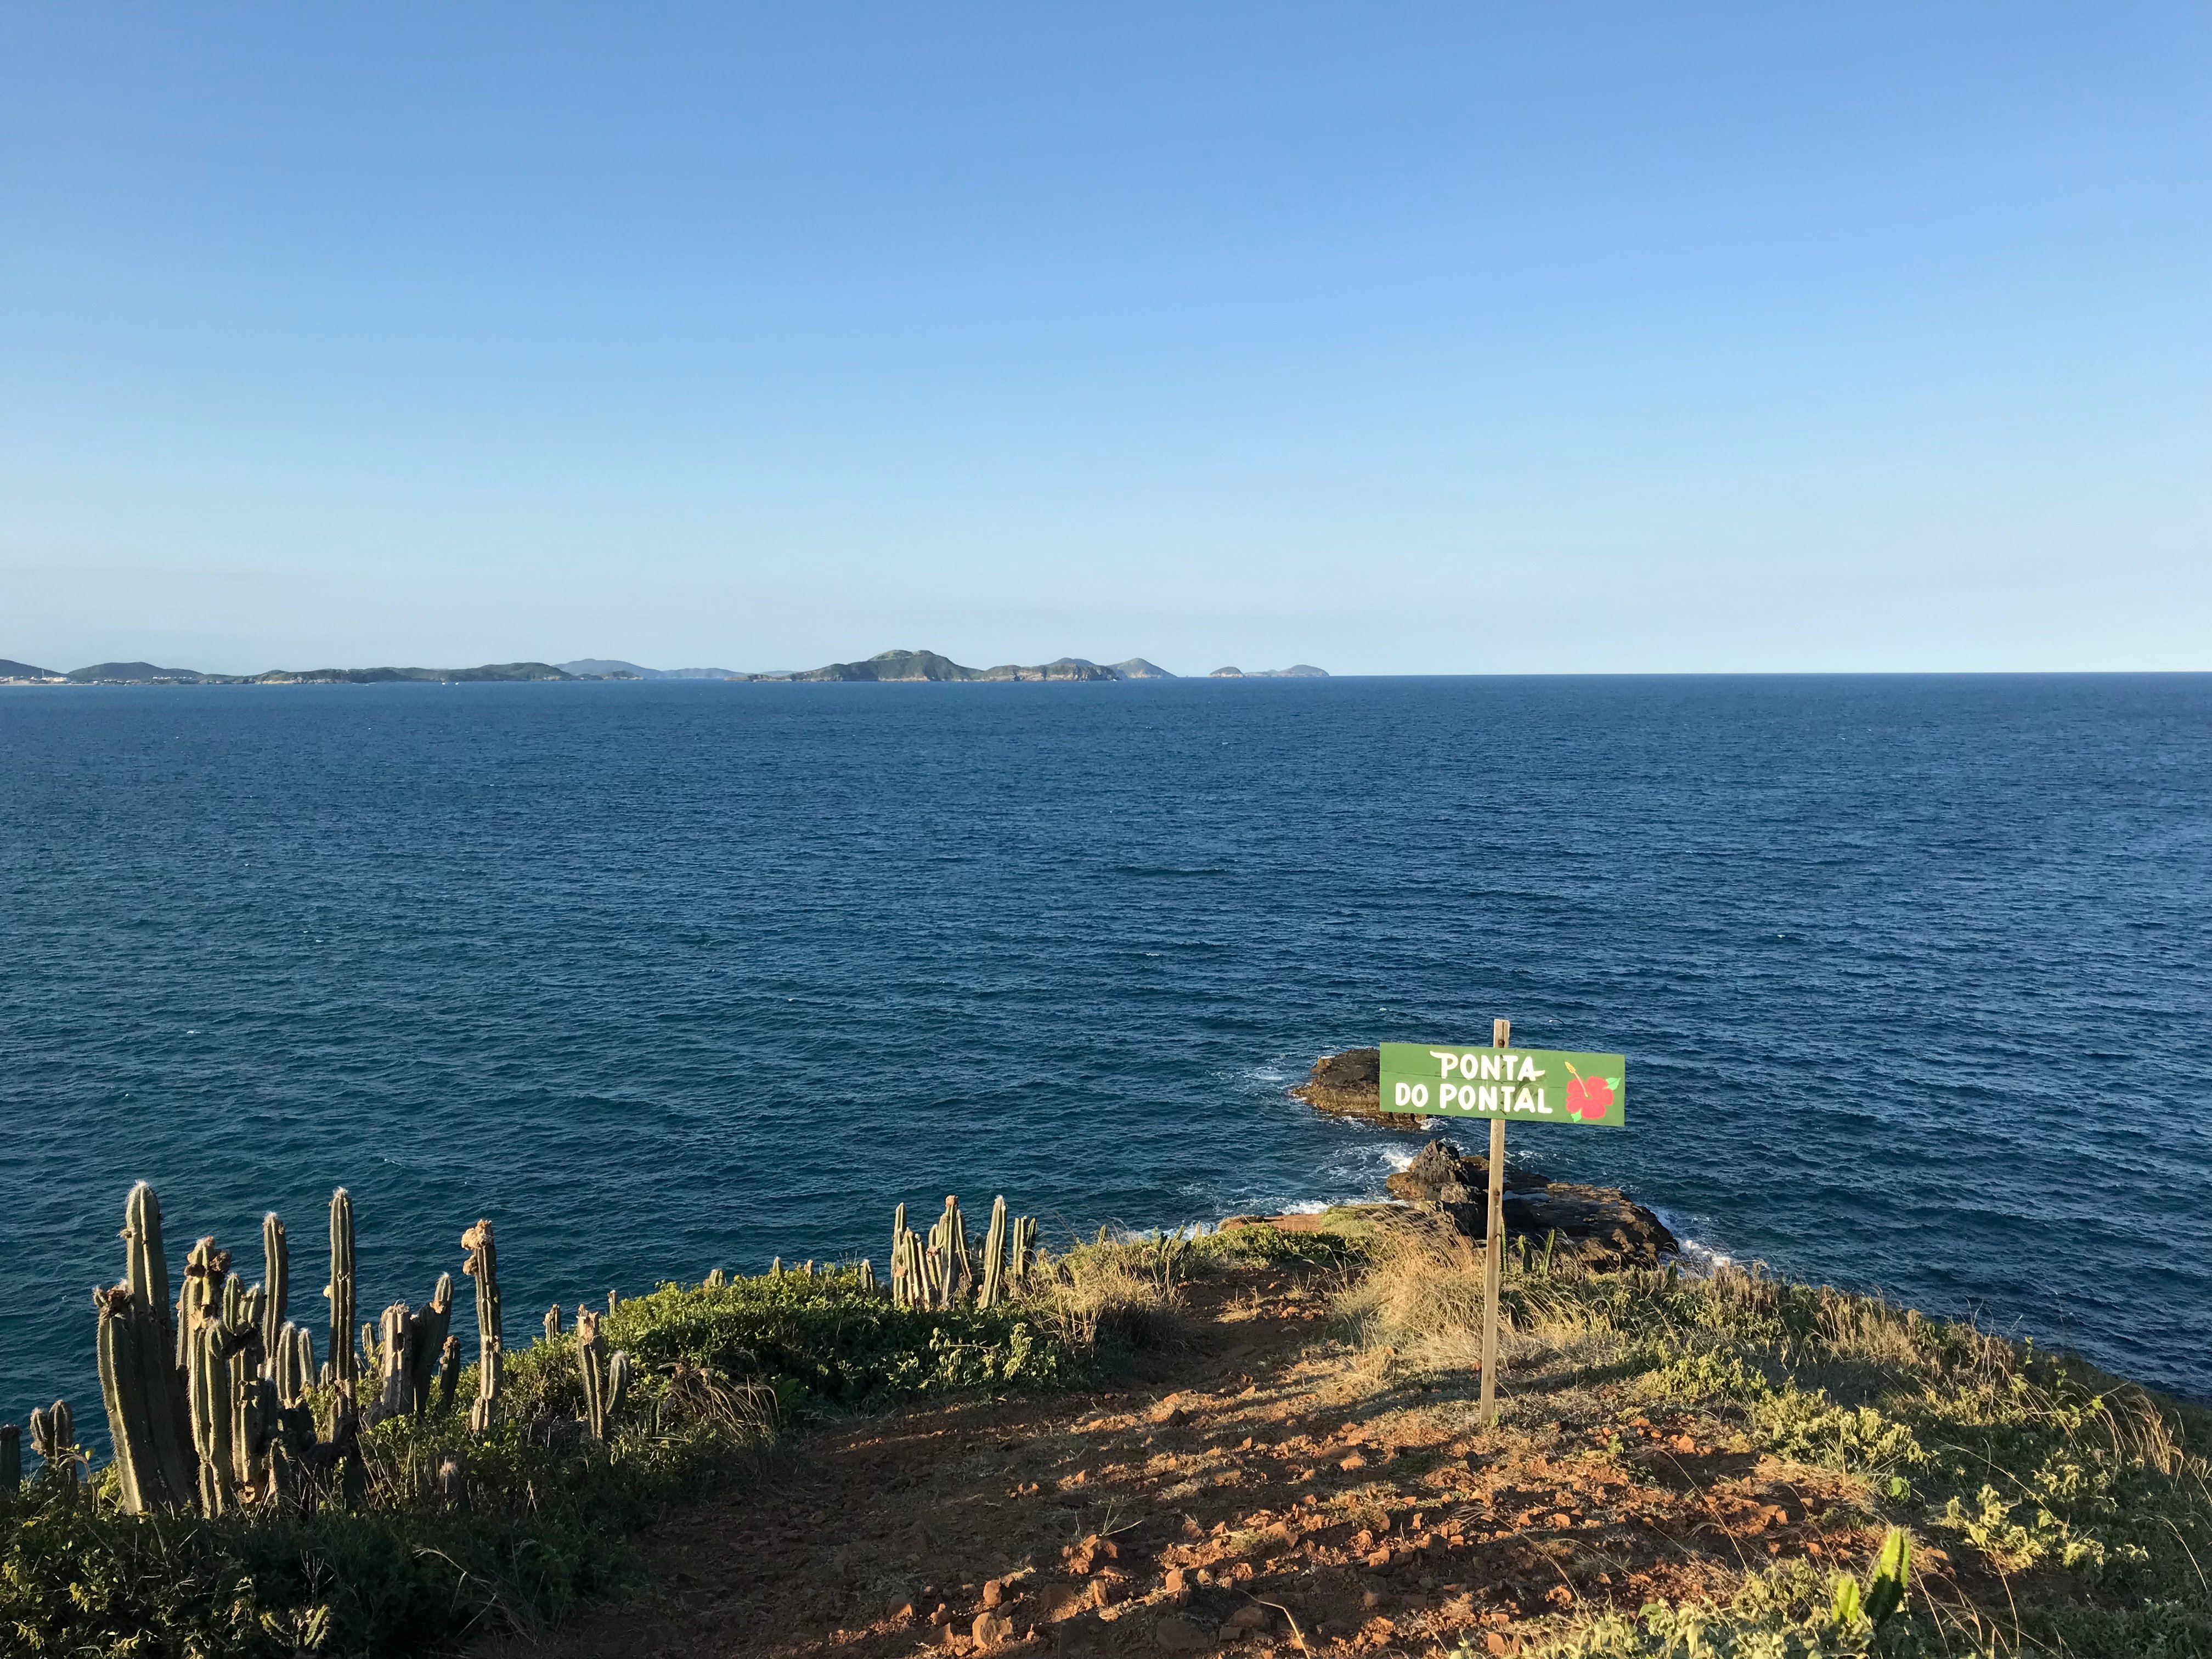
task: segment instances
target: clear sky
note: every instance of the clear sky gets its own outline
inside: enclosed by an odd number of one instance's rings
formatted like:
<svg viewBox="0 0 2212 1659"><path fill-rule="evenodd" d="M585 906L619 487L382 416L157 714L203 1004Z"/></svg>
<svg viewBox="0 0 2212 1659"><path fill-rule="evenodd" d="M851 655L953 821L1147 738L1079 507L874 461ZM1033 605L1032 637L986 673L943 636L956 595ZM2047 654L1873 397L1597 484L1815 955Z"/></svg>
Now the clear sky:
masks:
<svg viewBox="0 0 2212 1659"><path fill-rule="evenodd" d="M1337 672L2212 668L2212 7L2165 3L1249 4L67 5L0 3L0 654L62 669L116 658L218 671L614 656L658 666L794 667L911 645L978 663L1144 654L1182 672L1314 661Z"/></svg>

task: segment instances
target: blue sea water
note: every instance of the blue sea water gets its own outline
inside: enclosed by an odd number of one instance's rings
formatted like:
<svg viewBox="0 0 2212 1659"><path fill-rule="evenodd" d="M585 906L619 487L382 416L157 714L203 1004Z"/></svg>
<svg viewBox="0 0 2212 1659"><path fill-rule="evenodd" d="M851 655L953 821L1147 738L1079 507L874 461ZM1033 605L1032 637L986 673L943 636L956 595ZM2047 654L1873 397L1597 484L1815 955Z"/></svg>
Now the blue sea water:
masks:
<svg viewBox="0 0 2212 1659"><path fill-rule="evenodd" d="M325 1200L339 1182L356 1195L363 1316L459 1267L463 1227L495 1218L512 1336L532 1332L544 1306L769 1261L884 1253L891 1205L1006 1195L1056 1229L1152 1225L1373 1193L1417 1141L1317 1115L1283 1094L1322 1051L1384 1039L1482 1041L1497 1015L1532 1044L1625 1050L1633 1085L1625 1131L1517 1130L1514 1154L1554 1174L1624 1184L1710 1249L2069 1343L2148 1382L2212 1396L2212 677L1461 678L1048 685L584 684L0 691L0 1413L67 1393L96 1428L89 1287L120 1275L123 1195L142 1176L161 1190L175 1266L191 1237L211 1232L258 1273L258 1218L277 1208L295 1240L295 1317L319 1319Z"/></svg>

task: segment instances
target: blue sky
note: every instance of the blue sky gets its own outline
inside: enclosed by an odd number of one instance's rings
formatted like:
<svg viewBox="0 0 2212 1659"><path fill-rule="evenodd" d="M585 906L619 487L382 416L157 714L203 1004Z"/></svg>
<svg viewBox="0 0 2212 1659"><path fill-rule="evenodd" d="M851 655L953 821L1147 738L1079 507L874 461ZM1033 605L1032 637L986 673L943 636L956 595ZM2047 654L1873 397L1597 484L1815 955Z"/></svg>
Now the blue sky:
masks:
<svg viewBox="0 0 2212 1659"><path fill-rule="evenodd" d="M0 4L0 654L63 668L114 657L216 670L620 656L654 665L803 666L901 644L979 663L1143 653L1181 672L1315 661L1340 672L2212 668L2212 11L2200 4L1514 5L58 6Z"/></svg>

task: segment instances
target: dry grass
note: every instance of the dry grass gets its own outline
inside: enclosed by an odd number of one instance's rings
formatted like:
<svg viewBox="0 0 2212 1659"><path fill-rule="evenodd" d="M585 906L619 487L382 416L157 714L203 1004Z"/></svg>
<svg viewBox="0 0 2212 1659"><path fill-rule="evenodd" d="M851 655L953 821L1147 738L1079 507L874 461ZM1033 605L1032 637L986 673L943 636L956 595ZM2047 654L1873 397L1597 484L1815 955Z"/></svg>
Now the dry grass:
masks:
<svg viewBox="0 0 2212 1659"><path fill-rule="evenodd" d="M1047 1260L1045 1274L1026 1291L1072 1351L1088 1354L1102 1348L1144 1351L1165 1347L1179 1339L1183 1266L1180 1239L1153 1239L1115 1243L1102 1231L1097 1238Z"/></svg>

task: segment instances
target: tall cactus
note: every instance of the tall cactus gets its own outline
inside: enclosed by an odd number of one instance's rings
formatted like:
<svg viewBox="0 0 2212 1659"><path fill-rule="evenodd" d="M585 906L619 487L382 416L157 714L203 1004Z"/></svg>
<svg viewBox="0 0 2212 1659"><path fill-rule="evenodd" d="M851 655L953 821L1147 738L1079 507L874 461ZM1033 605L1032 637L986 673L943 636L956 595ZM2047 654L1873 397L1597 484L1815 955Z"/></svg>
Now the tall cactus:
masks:
<svg viewBox="0 0 2212 1659"><path fill-rule="evenodd" d="M331 1386L338 1389L343 1400L350 1403L358 1374L354 1341L356 1286L353 1201L346 1188L335 1189L330 1207L331 1277L324 1292L330 1303L330 1348L328 1358Z"/></svg>
<svg viewBox="0 0 2212 1659"><path fill-rule="evenodd" d="M978 1298L979 1308L996 1307L1002 1295L1008 1222L1006 1205L1002 1194L994 1199L985 1243L981 1289Z"/></svg>
<svg viewBox="0 0 2212 1659"><path fill-rule="evenodd" d="M21 1447L21 1430L12 1423L0 1423L0 1508L10 1506L18 1499L22 1481L22 1472Z"/></svg>
<svg viewBox="0 0 2212 1659"><path fill-rule="evenodd" d="M189 1366L192 1333L204 1319L219 1316L221 1299L232 1259L230 1252L218 1249L212 1236L199 1239L189 1252L179 1292L176 1328L177 1362L181 1368Z"/></svg>
<svg viewBox="0 0 2212 1659"><path fill-rule="evenodd" d="M909 1232L907 1224L907 1206L902 1202L895 1209L889 1259L891 1300L896 1306L908 1306L911 1294L908 1239Z"/></svg>
<svg viewBox="0 0 2212 1659"><path fill-rule="evenodd" d="M279 1329L269 1363L268 1374L276 1389L280 1405L288 1407L298 1405L315 1384L316 1367L310 1332L287 1321Z"/></svg>
<svg viewBox="0 0 2212 1659"><path fill-rule="evenodd" d="M66 1501L74 1501L77 1487L78 1464L73 1415L66 1401L57 1400L50 1408L34 1409L28 1419L33 1448L46 1464L46 1479L64 1493Z"/></svg>
<svg viewBox="0 0 2212 1659"><path fill-rule="evenodd" d="M492 1225L489 1219L482 1218L460 1238L467 1254L463 1272L474 1280L479 1336L478 1390L471 1412L471 1431L480 1434L489 1431L495 1420L501 1376L501 1336L500 1295L496 1273L496 1253Z"/></svg>
<svg viewBox="0 0 2212 1659"><path fill-rule="evenodd" d="M189 1340L188 1388L194 1443L198 1461L198 1484L201 1511L210 1517L227 1512L233 1505L234 1489L233 1472L235 1455L235 1395L219 1318L204 1316L195 1319Z"/></svg>
<svg viewBox="0 0 2212 1659"><path fill-rule="evenodd" d="M95 1291L98 1364L123 1508L133 1514L184 1507L192 1500L194 1459L184 1376L177 1364L160 1204L151 1186L140 1182L128 1195L123 1237L126 1245L125 1278L112 1288Z"/></svg>
<svg viewBox="0 0 2212 1659"><path fill-rule="evenodd" d="M1037 1223L1034 1218L1022 1217L1013 1220L1010 1241L1009 1278L1011 1285L1018 1290L1028 1277L1034 1256Z"/></svg>
<svg viewBox="0 0 2212 1659"><path fill-rule="evenodd" d="M453 1322L453 1274L440 1274L428 1302L412 1310L403 1302L385 1309L385 1340L380 1350L385 1366L385 1412L410 1411L419 1418L430 1410L431 1388L438 1378L438 1360L445 1352L447 1329Z"/></svg>
<svg viewBox="0 0 2212 1659"><path fill-rule="evenodd" d="M609 1440L611 1423L626 1398L631 1376L631 1363L626 1352L617 1351L610 1357L600 1328L600 1316L580 1305L575 1328L580 1371L583 1381L586 1423L592 1437L603 1443Z"/></svg>
<svg viewBox="0 0 2212 1659"><path fill-rule="evenodd" d="M461 1343L457 1336L447 1334L442 1346L438 1386L438 1411L441 1417L451 1415L461 1364Z"/></svg>
<svg viewBox="0 0 2212 1659"><path fill-rule="evenodd" d="M944 1246L946 1255L947 1282L943 1294L945 1306L964 1297L975 1284L974 1265L971 1257L965 1217L959 1206L957 1195L948 1195L943 1224L945 1231Z"/></svg>
<svg viewBox="0 0 2212 1659"><path fill-rule="evenodd" d="M428 1303L409 1313L403 1327L401 1365L404 1380L398 1407L421 1417L428 1411L436 1370L448 1334L454 1290L450 1273L441 1274Z"/></svg>
<svg viewBox="0 0 2212 1659"><path fill-rule="evenodd" d="M148 1309L165 1334L173 1336L168 1274L163 1238L161 1212L156 1194L147 1182L135 1183L126 1200L125 1224L121 1235L126 1243L125 1284L142 1305Z"/></svg>
<svg viewBox="0 0 2212 1659"><path fill-rule="evenodd" d="M557 1304L549 1308L543 1322L544 1340L550 1346L557 1343L562 1334L561 1309Z"/></svg>
<svg viewBox="0 0 2212 1659"><path fill-rule="evenodd" d="M264 1382L263 1326L266 1297L263 1285L245 1288L234 1273L225 1279L219 1325L225 1362L228 1367L232 1417L230 1480L235 1490L260 1492L266 1486L266 1452L275 1428L273 1389Z"/></svg>
<svg viewBox="0 0 2212 1659"><path fill-rule="evenodd" d="M380 1316L374 1359L380 1380L379 1401L381 1416L395 1416L406 1408L409 1381L407 1364L408 1329L411 1315L410 1306L404 1300L388 1305Z"/></svg>
<svg viewBox="0 0 2212 1659"><path fill-rule="evenodd" d="M264 1361L263 1375L272 1376L282 1332L288 1320L289 1285L289 1253L285 1228L274 1211L265 1213L261 1231L265 1269L262 1281L265 1295L262 1313Z"/></svg>
<svg viewBox="0 0 2212 1659"><path fill-rule="evenodd" d="M277 1484L270 1457L282 1430L283 1412L274 1382L257 1370L240 1378L234 1376L233 1448L234 1479L240 1491L250 1492L258 1500L275 1498Z"/></svg>

